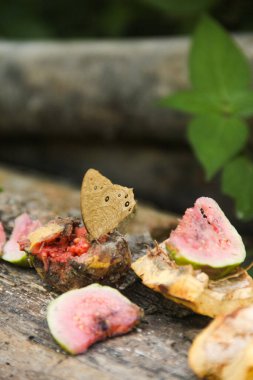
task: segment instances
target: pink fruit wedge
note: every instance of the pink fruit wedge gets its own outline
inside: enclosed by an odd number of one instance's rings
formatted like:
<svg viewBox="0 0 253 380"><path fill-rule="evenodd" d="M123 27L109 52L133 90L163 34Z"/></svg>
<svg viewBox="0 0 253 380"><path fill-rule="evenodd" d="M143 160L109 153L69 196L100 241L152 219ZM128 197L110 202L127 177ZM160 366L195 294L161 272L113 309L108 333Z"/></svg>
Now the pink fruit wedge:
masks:
<svg viewBox="0 0 253 380"><path fill-rule="evenodd" d="M32 220L28 214L24 213L15 219L14 227L12 233L8 242L4 245L3 250L3 254L1 258L6 261L18 265L27 267L31 266L27 258L26 252L21 250L18 243L20 240L27 239L27 235L42 225L38 220Z"/></svg>
<svg viewBox="0 0 253 380"><path fill-rule="evenodd" d="M1 256L3 249L4 246L6 241L6 237L4 229L2 224L0 221L0 256Z"/></svg>
<svg viewBox="0 0 253 380"><path fill-rule="evenodd" d="M48 325L52 335L59 345L68 352L72 354L78 354L87 350L90 345L110 337L127 333L140 321L142 314L142 310L136 305L132 303L118 291L107 286L102 286L98 284L93 284L83 288L69 291L63 294L49 304L47 316Z"/></svg>
<svg viewBox="0 0 253 380"><path fill-rule="evenodd" d="M241 263L245 260L246 253L244 245L240 236L224 214L218 205L213 199L206 197L201 197L195 202L194 207L187 209L182 219L177 227L171 234L169 238L165 243L167 250L172 258L180 265L191 264L196 267L227 268L233 268Z"/></svg>

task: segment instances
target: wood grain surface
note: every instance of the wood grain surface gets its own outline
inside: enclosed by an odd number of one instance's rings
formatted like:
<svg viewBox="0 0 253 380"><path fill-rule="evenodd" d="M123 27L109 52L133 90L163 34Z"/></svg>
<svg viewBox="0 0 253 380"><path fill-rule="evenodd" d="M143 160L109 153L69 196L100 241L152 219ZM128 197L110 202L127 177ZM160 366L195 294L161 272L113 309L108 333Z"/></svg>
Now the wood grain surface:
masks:
<svg viewBox="0 0 253 380"><path fill-rule="evenodd" d="M208 323L208 319L197 315L165 299L161 296L146 288L136 279L133 284L124 290L124 294L145 309L145 316L139 327L127 335L96 344L84 354L74 357L65 354L54 341L51 336L46 321L46 312L48 303L58 295L45 286L33 270L23 269L0 262L0 379L56 380L61 379L77 380L82 379L158 379L163 380L172 379L196 379L187 365L187 353L191 342L195 335ZM0 216L6 226L10 228L11 222L16 213L24 211L27 207L34 215L41 213L46 220L46 213L60 212L73 214L78 213L78 191L67 186L1 169L0 174L0 183L4 190L0 195ZM138 235L130 235L129 239L134 255L143 254L147 243L150 238L149 231L153 229L146 224L146 232L138 230ZM146 208L144 213L152 212L154 224L156 217L157 227L160 219L162 229L169 229L176 223L175 218ZM136 220L135 227L140 223Z"/></svg>

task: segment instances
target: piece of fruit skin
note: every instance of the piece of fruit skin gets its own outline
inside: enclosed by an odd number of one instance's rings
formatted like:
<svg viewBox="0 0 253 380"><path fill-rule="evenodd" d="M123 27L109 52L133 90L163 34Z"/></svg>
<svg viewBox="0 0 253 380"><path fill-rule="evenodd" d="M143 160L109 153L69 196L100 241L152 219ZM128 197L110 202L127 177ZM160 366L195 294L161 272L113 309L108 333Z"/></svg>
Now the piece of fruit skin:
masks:
<svg viewBox="0 0 253 380"><path fill-rule="evenodd" d="M175 302L183 305L197 313L205 315L213 318L218 315L230 312L239 307L247 306L253 304L253 281L251 276L242 268L238 267L235 273L218 280L212 280L206 273L201 270L196 270L190 265L181 266L175 263L168 254L165 248L165 242L164 242L147 251L147 254L139 258L132 264L132 268L137 276L141 278L143 284Z"/></svg>
<svg viewBox="0 0 253 380"><path fill-rule="evenodd" d="M0 221L0 257L1 257L3 252L3 248L5 244L6 240L6 235L2 224Z"/></svg>
<svg viewBox="0 0 253 380"><path fill-rule="evenodd" d="M127 333L137 325L143 315L142 309L132 303L117 290L106 286L102 286L98 284L93 284L83 288L69 291L63 294L51 302L48 307L47 318L49 328L51 333L58 344L66 351L74 355L84 352L94 343L110 337Z"/></svg>
<svg viewBox="0 0 253 380"><path fill-rule="evenodd" d="M64 228L64 226L56 223L54 221L44 226L41 226L33 231L29 232L28 238L30 242L29 250L33 250L36 246L40 244L44 241L49 242L55 239L63 232Z"/></svg>
<svg viewBox="0 0 253 380"><path fill-rule="evenodd" d="M250 306L238 308L231 312L226 314L220 315L203 330L197 336L194 340L189 352L188 362L190 366L195 374L200 378L206 379L227 380L249 380L253 379L253 307L252 304Z"/></svg>
<svg viewBox="0 0 253 380"><path fill-rule="evenodd" d="M218 205L212 198L202 197L197 199L193 208L187 209L182 219L177 227L171 234L165 244L168 252L178 265L185 265L190 264L195 268L200 268L214 275L224 276L244 261L246 254L245 248L241 238L234 227L230 223ZM211 269L219 269L219 271L214 271Z"/></svg>
<svg viewBox="0 0 253 380"><path fill-rule="evenodd" d="M8 242L4 245L3 250L3 254L1 258L5 261L9 262L16 265L26 267L32 267L32 262L25 251L20 250L18 242L19 240L26 239L29 233L37 229L42 224L37 220L32 220L27 213L23 213L15 219L14 226L12 233Z"/></svg>

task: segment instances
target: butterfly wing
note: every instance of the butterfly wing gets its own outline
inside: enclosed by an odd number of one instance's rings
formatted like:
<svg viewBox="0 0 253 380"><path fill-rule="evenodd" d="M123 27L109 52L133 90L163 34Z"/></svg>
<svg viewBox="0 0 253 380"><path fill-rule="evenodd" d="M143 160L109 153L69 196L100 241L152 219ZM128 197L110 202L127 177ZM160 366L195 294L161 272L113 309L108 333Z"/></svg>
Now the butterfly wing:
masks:
<svg viewBox="0 0 253 380"><path fill-rule="evenodd" d="M112 186L111 181L102 175L95 169L89 169L84 176L81 191L81 210L83 221L91 237L96 239L98 234L99 216L99 212L96 212L97 206L101 198L101 194L105 187L109 187Z"/></svg>
<svg viewBox="0 0 253 380"><path fill-rule="evenodd" d="M114 185L107 187L99 194L94 195L93 200L93 207L89 209L87 213L86 224L85 224L91 236L95 239L97 239L103 235L108 233L115 229L119 224L123 220L131 213L135 205L135 203L132 189L125 188L118 185Z"/></svg>
<svg viewBox="0 0 253 380"><path fill-rule="evenodd" d="M98 192L100 191L106 186L112 185L112 182L107 178L100 174L97 170L93 169L89 169L86 173L83 179L82 187L81 192L81 197L88 192Z"/></svg>
<svg viewBox="0 0 253 380"><path fill-rule="evenodd" d="M133 190L119 185L113 185L107 178L103 177L100 173L93 169L90 169L86 174L83 181L81 196L81 205L83 220L86 227L92 239L97 239L103 235L108 233L117 227L119 223L131 213L135 205Z"/></svg>

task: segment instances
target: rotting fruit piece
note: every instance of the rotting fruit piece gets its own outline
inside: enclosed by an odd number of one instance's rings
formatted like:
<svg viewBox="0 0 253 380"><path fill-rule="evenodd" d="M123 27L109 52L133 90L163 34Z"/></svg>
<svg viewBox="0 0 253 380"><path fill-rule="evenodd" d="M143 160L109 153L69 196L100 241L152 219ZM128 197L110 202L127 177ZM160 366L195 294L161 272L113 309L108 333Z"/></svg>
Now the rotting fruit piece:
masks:
<svg viewBox="0 0 253 380"><path fill-rule="evenodd" d="M197 336L192 345L189 352L189 365L197 376L201 378L206 378L224 380L249 380L253 379L253 306L240 308L228 314L219 316L205 329Z"/></svg>
<svg viewBox="0 0 253 380"><path fill-rule="evenodd" d="M33 259L33 264L38 273L46 282L57 290L63 292L71 289L78 288L97 282L104 284L120 284L121 279L126 273L130 267L131 263L131 254L127 243L121 235L116 232L105 236L97 241L89 242L85 227L80 227L80 223L79 219L67 218L59 218L59 217L30 234L27 240L22 242L20 246L24 247Z"/></svg>
<svg viewBox="0 0 253 380"><path fill-rule="evenodd" d="M24 250L20 249L19 241L27 238L27 235L42 225L39 220L32 220L27 213L23 213L15 219L14 223L14 227L11 235L9 240L4 246L2 252L2 259L13 264L26 267L30 267L32 266L27 254Z"/></svg>
<svg viewBox="0 0 253 380"><path fill-rule="evenodd" d="M164 243L162 243L132 264L132 268L146 286L160 293L167 298L185 306L200 314L215 317L220 314L230 312L239 307L249 305L253 303L253 280L243 268L238 268L234 273L219 280L211 280L209 276L203 271L194 269L191 264L182 266L176 264L168 255Z"/></svg>
<svg viewBox="0 0 253 380"><path fill-rule="evenodd" d="M194 207L187 209L182 219L177 227L171 234L169 238L165 243L166 248L170 255L178 265L192 264L196 268L201 268L210 274L217 275L223 275L233 269L245 260L246 253L244 245L240 236L224 214L218 205L213 199L205 197L200 197L195 203ZM227 269L222 271L213 270L214 269L224 268Z"/></svg>
<svg viewBox="0 0 253 380"><path fill-rule="evenodd" d="M211 198L201 197L195 203L193 208L188 209L176 229L171 234L169 238L132 264L133 269L146 286L187 307L198 313L212 317L231 311L238 307L248 305L253 302L253 281L246 271L238 266L245 258L245 249L241 238L225 216L215 201Z"/></svg>
<svg viewBox="0 0 253 380"><path fill-rule="evenodd" d="M113 336L125 334L132 330L140 320L143 314L142 310L136 305L132 303L118 291L107 286L102 286L98 284L94 284L84 288L70 291L62 295L50 303L48 308L47 319L50 331L54 338L61 347L71 354L78 354L87 350L89 346L97 342Z"/></svg>

